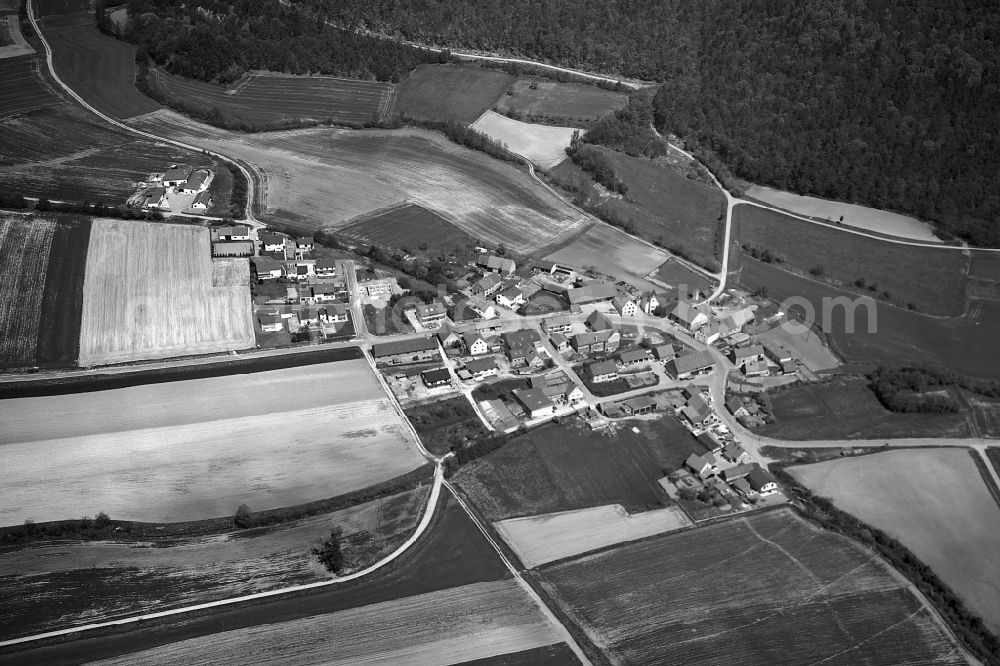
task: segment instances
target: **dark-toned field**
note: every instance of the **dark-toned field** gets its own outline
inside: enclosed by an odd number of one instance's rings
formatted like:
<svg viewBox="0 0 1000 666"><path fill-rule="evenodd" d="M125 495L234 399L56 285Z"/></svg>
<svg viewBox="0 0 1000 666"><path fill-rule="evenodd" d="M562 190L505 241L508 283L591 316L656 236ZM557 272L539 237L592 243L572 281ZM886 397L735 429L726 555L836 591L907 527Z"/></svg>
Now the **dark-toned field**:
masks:
<svg viewBox="0 0 1000 666"><path fill-rule="evenodd" d="M459 445L469 439L486 434L485 428L469 402L463 395L431 403L411 407L405 410L406 415L417 431L425 447L435 455L443 455L449 452L452 444Z"/></svg>
<svg viewBox="0 0 1000 666"><path fill-rule="evenodd" d="M441 253L460 246L467 246L475 240L458 227L439 215L417 204L405 204L370 217L364 217L338 230L341 234L377 245L403 249L412 253L429 254Z"/></svg>
<svg viewBox="0 0 1000 666"><path fill-rule="evenodd" d="M714 283L702 274L695 271L673 258L663 263L656 271L654 278L673 287L680 293L690 294L696 292L711 293Z"/></svg>
<svg viewBox="0 0 1000 666"><path fill-rule="evenodd" d="M768 250L788 264L836 285L850 285L851 290L860 291L875 298L935 315L958 316L964 312L966 305L964 273L968 259L956 250L905 246L863 237L795 219L771 210L748 205L738 205L734 211L733 240L761 250ZM857 280L863 280L865 287L854 286Z"/></svg>
<svg viewBox="0 0 1000 666"><path fill-rule="evenodd" d="M991 252L977 251L973 250L971 263L969 273L970 277L997 282L1000 282L1000 252Z"/></svg>
<svg viewBox="0 0 1000 666"><path fill-rule="evenodd" d="M846 539L810 525L789 510L779 510L630 544L541 568L540 580L562 609L615 664L690 664L793 665L823 662L881 664L966 664L949 634L893 574L882 563Z"/></svg>
<svg viewBox="0 0 1000 666"><path fill-rule="evenodd" d="M469 65L420 65L399 85L394 110L397 114L410 118L429 121L452 121L464 124L472 123L495 103L514 80L513 76L498 70Z"/></svg>
<svg viewBox="0 0 1000 666"><path fill-rule="evenodd" d="M931 317L881 303L877 304L873 331L869 333L869 315L864 307L857 309L853 328L848 326L844 308L835 307L827 318L824 314L822 305L825 299L842 297L855 298L853 294L761 262L742 258L738 282L751 290L767 287L770 298L782 302L792 297L802 297L814 307L818 327L828 326L830 342L837 354L846 360L873 363L887 362L902 364L940 364L965 375L1000 380L1000 356L995 353L996 331L1000 329L1000 304L993 302L973 302L973 314L961 319L947 319Z"/></svg>
<svg viewBox="0 0 1000 666"><path fill-rule="evenodd" d="M8 649L0 651L5 664L71 664L128 654L159 645L262 624L281 622L397 599L474 583L505 579L510 575L490 545L449 494L443 493L435 516L426 534L392 565L368 577L309 593L279 598L266 603L234 607L212 614L137 628L130 631L15 652Z"/></svg>
<svg viewBox="0 0 1000 666"><path fill-rule="evenodd" d="M611 433L594 432L579 424L553 424L544 426L514 439L495 452L462 468L455 476L456 483L489 521L618 503L633 512L666 505L669 501L658 480L668 472L678 468L689 454L704 451L694 438L671 416L660 420L630 423ZM641 430L638 434L630 430L633 425Z"/></svg>
<svg viewBox="0 0 1000 666"><path fill-rule="evenodd" d="M90 0L46 0L42 2L35 3L35 10L38 16L42 17L80 12L90 9L91 5Z"/></svg>
<svg viewBox="0 0 1000 666"><path fill-rule="evenodd" d="M209 212L224 213L228 208L231 179L225 172L225 167L209 156L180 149L166 144L144 140L105 124L91 114L77 107L66 104L37 110L27 114L0 119L0 163L6 188L24 195L73 202L99 202L109 205L123 205L135 189L132 184L145 179L150 172L160 172L175 163L210 167L221 176L212 185L213 207Z"/></svg>
<svg viewBox="0 0 1000 666"><path fill-rule="evenodd" d="M87 12L60 16L51 16L41 21L40 26L53 51L53 63L57 74L71 89L100 111L115 118L126 118L150 112L160 108L158 103L139 92L135 87L135 46L98 32L92 15Z"/></svg>
<svg viewBox="0 0 1000 666"><path fill-rule="evenodd" d="M570 648L564 643L560 643L549 646L500 655L493 657L464 662L459 666L572 666L580 664L579 660Z"/></svg>
<svg viewBox="0 0 1000 666"><path fill-rule="evenodd" d="M182 78L157 69L150 73L151 82L165 96L206 114L217 108L224 122L256 128L276 127L307 121L338 123L359 125L381 120L390 95L390 85L384 82L352 80L329 77L252 76L246 81L229 89L216 85Z"/></svg>
<svg viewBox="0 0 1000 666"><path fill-rule="evenodd" d="M83 219L11 215L0 220L0 344L0 367L61 366L72 365L78 357L83 284L90 226L90 221Z"/></svg>
<svg viewBox="0 0 1000 666"><path fill-rule="evenodd" d="M0 59L0 117L23 113L36 109L59 105L62 101L54 92L40 73L40 67L44 67L44 63L39 61L36 55L29 55L7 59Z"/></svg>
<svg viewBox="0 0 1000 666"><path fill-rule="evenodd" d="M972 437L966 414L895 414L884 409L868 386L867 378L852 376L834 376L828 382L797 385L769 392L772 409L776 421L759 430L760 434L779 439L798 440L825 439L862 439L924 437Z"/></svg>
<svg viewBox="0 0 1000 666"><path fill-rule="evenodd" d="M628 99L626 94L584 84L559 82L537 77L523 77L514 81L496 103L495 107L497 111L528 122L548 122L567 125L582 125L596 120L624 107Z"/></svg>

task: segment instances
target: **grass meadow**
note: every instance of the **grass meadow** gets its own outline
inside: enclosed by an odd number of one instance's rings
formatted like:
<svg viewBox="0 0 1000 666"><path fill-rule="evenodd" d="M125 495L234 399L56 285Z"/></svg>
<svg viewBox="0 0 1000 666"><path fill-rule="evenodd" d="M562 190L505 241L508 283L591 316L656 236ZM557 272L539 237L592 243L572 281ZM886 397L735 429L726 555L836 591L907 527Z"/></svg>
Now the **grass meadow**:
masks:
<svg viewBox="0 0 1000 666"><path fill-rule="evenodd" d="M587 125L625 106L629 97L625 94L604 89L596 86L576 83L564 83L536 77L523 77L517 79L499 99L495 107L498 112L511 115L523 121L575 125Z"/></svg>
<svg viewBox="0 0 1000 666"><path fill-rule="evenodd" d="M931 314L954 317L962 314L966 309L965 279L964 272L969 260L956 250L904 246L855 235L792 218L774 211L744 204L735 207L733 240L760 250L768 250L781 259L783 263L837 285L843 285L878 299ZM854 286L857 280L864 280L865 287Z"/></svg>
<svg viewBox="0 0 1000 666"><path fill-rule="evenodd" d="M836 663L906 663L965 664L948 632L882 563L848 540L810 525L790 510L776 510L674 534L668 534L540 568L539 580L563 611L614 664L699 664L788 665L832 661Z"/></svg>
<svg viewBox="0 0 1000 666"><path fill-rule="evenodd" d="M794 477L818 496L830 498L837 507L896 538L926 564L979 615L994 633L1000 632L1000 562L995 555L1000 549L1000 507L991 495L973 457L977 452L959 448L923 448L887 452L786 468Z"/></svg>
<svg viewBox="0 0 1000 666"><path fill-rule="evenodd" d="M338 229L338 233L370 243L388 247L404 249L412 253L428 254L435 256L442 254L457 246L466 246L475 240L457 226L436 213L416 204L404 204L376 214L372 216L364 216L358 220Z"/></svg>
<svg viewBox="0 0 1000 666"><path fill-rule="evenodd" d="M470 65L440 64L427 64L419 66L405 79L400 83L393 112L412 119L431 121L450 121L466 124L472 123L493 105L514 81L514 77L502 71Z"/></svg>

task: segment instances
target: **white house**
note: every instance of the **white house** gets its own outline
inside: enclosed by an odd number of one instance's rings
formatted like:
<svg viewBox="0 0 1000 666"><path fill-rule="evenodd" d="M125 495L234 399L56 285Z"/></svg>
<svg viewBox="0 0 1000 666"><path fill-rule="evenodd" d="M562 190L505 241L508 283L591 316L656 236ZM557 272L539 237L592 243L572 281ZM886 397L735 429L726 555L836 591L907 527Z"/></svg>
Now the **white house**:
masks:
<svg viewBox="0 0 1000 666"><path fill-rule="evenodd" d="M213 204L213 200L210 192L206 190L198 194L195 198L191 206L191 208L199 211L208 209Z"/></svg>
<svg viewBox="0 0 1000 666"><path fill-rule="evenodd" d="M476 333L467 333L463 339L469 354L476 356L483 355L489 352L489 346L485 339L480 335Z"/></svg>
<svg viewBox="0 0 1000 666"><path fill-rule="evenodd" d="M669 318L680 324L690 331L694 331L699 328L709 323L710 308L704 303L696 306L685 300L681 300L670 314Z"/></svg>
<svg viewBox="0 0 1000 666"><path fill-rule="evenodd" d="M624 294L620 294L614 298L612 302L615 308L622 317L635 317L638 311L638 306L635 301Z"/></svg>
<svg viewBox="0 0 1000 666"><path fill-rule="evenodd" d="M497 294L496 299L497 304L512 310L525 303L523 292L518 287L510 287Z"/></svg>

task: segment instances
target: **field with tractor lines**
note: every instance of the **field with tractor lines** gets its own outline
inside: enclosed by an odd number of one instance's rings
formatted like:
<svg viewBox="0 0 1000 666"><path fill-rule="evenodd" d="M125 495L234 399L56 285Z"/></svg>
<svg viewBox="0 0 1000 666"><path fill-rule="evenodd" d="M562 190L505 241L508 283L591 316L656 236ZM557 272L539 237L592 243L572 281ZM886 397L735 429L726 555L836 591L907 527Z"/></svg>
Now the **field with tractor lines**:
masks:
<svg viewBox="0 0 1000 666"><path fill-rule="evenodd" d="M409 248L410 252L445 252L456 246L472 243L474 239L440 215L414 203L395 207L372 216L364 216L339 230L344 235L382 246L394 248ZM420 250L420 246L426 246L427 250Z"/></svg>
<svg viewBox="0 0 1000 666"><path fill-rule="evenodd" d="M662 288L646 280L646 276L672 256L663 250L630 237L618 229L602 224L596 224L566 245L559 247L545 256L546 259L568 265L592 269L607 275L626 280L643 290L662 291Z"/></svg>
<svg viewBox="0 0 1000 666"><path fill-rule="evenodd" d="M214 287L207 228L113 220L95 220L91 234L84 287L79 361L83 365L106 364L249 348L255 345L249 287Z"/></svg>
<svg viewBox="0 0 1000 666"><path fill-rule="evenodd" d="M406 428L386 398L237 418L225 418L192 424L110 432L0 446L0 463L9 479L0 490L0 525L22 524L24 520L49 521L102 511L121 519L149 522L176 522L230 515L243 502L259 510L290 506L347 493L393 478L418 467L424 460Z"/></svg>
<svg viewBox="0 0 1000 666"><path fill-rule="evenodd" d="M958 594L972 611L980 615L991 630L1000 633L1000 557L1000 508L989 492L972 457L976 452L957 449L925 449L893 451L788 468L789 472L818 496L830 498L836 506L899 540Z"/></svg>
<svg viewBox="0 0 1000 666"><path fill-rule="evenodd" d="M570 144L573 134L580 128L533 124L522 122L488 110L471 125L472 129L476 130L499 142L511 151L523 156L536 165L544 169L552 168L568 157L565 150Z"/></svg>
<svg viewBox="0 0 1000 666"><path fill-rule="evenodd" d="M32 364L36 355L38 332L50 250L56 226L55 221L33 218L26 219L18 215L0 216L0 366L6 367Z"/></svg>
<svg viewBox="0 0 1000 666"><path fill-rule="evenodd" d="M172 75L159 69L153 69L150 76L151 83L164 95L204 114L217 108L224 122L251 127L276 127L286 123L308 121L356 124L377 121L390 93L390 84L376 81L365 81L328 77L306 77L253 75L228 89L221 86Z"/></svg>
<svg viewBox="0 0 1000 666"><path fill-rule="evenodd" d="M820 663L923 664L967 664L949 634L908 590L904 582L877 559L848 540L807 523L790 510L778 510L674 534L669 534L541 568L541 582L560 606L614 664L699 664L784 665Z"/></svg>
<svg viewBox="0 0 1000 666"><path fill-rule="evenodd" d="M409 118L432 121L450 121L466 124L472 123L496 102L514 80L513 76L497 69L467 65L445 64L427 64L419 66L405 79L400 83L394 109L396 113Z"/></svg>
<svg viewBox="0 0 1000 666"><path fill-rule="evenodd" d="M584 223L584 217L538 184L520 168L451 143L437 133L417 129L356 131L331 128L313 128L247 136L212 128L171 112L159 112L132 121L132 125L215 150L260 165L266 178L266 212L264 216L307 230L336 228L367 213L406 202L415 203L439 215L471 235L493 244L503 243L516 252L529 252L572 233Z"/></svg>
<svg viewBox="0 0 1000 666"><path fill-rule="evenodd" d="M36 56L21 56L7 59L0 59L0 117L24 113L32 110L61 104L61 100L43 81L40 71L42 65Z"/></svg>
<svg viewBox="0 0 1000 666"><path fill-rule="evenodd" d="M633 514L627 513L621 505L614 504L584 509L503 520L494 524L497 530L518 556L526 567L531 568L568 557L615 544L639 539L688 526L692 523L680 508L675 506Z"/></svg>
<svg viewBox="0 0 1000 666"><path fill-rule="evenodd" d="M75 541L39 542L0 554L0 585L9 592L0 601L0 622L2 639L85 623L93 617L115 617L146 613L328 579L330 575L309 551L327 537L333 527L341 527L345 573L362 568L392 552L413 532L423 513L431 489L428 481L417 488L354 506L275 526L226 532L222 534L153 541Z"/></svg>

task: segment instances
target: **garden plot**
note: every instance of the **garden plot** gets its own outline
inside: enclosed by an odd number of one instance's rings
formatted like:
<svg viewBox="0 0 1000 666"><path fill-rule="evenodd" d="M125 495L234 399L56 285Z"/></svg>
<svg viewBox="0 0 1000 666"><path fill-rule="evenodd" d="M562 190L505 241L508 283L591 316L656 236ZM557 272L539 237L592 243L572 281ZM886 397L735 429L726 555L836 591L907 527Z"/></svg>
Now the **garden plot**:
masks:
<svg viewBox="0 0 1000 666"><path fill-rule="evenodd" d="M621 505L615 504L585 509L504 520L494 524L499 533L512 548L526 567L533 568L550 562L622 542L635 540L688 526L692 523L679 507L675 506L636 514L628 514Z"/></svg>
<svg viewBox="0 0 1000 666"><path fill-rule="evenodd" d="M110 220L95 220L91 233L84 286L79 359L82 366L245 349L254 345L252 310L248 284L242 287L213 287L213 270L207 228Z"/></svg>
<svg viewBox="0 0 1000 666"><path fill-rule="evenodd" d="M574 132L583 132L578 128L531 124L512 119L491 111L486 111L471 127L503 145L511 151L526 158L536 165L544 169L552 168L568 157L565 150L570 144Z"/></svg>

